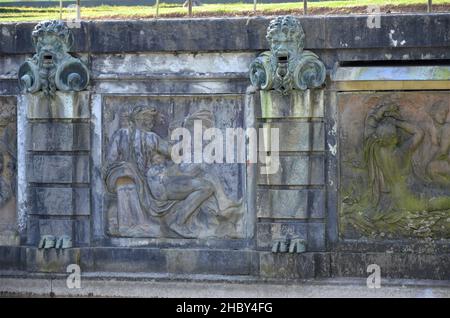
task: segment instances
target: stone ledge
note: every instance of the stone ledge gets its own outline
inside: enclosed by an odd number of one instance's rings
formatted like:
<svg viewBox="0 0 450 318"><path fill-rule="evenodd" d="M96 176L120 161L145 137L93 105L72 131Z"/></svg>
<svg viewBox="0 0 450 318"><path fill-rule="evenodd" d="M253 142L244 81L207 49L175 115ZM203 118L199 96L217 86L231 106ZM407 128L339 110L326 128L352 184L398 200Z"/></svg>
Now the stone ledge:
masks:
<svg viewBox="0 0 450 318"><path fill-rule="evenodd" d="M109 53L131 52L198 51L260 51L268 49L265 37L266 29L272 17L257 17L255 18L227 18L169 19L126 21L83 22L80 28L73 29L75 36L74 52ZM356 49L389 47L393 48L434 47L444 47L450 38L446 30L450 29L450 13L435 13L433 14L389 14L381 15L381 28L368 29L366 15L336 16L316 16L300 17L306 36L306 49ZM30 35L35 23L0 23L0 54L21 54L34 52ZM232 36L223 36L223 30L227 30Z"/></svg>
<svg viewBox="0 0 450 318"><path fill-rule="evenodd" d="M450 280L450 254L431 255L425 254L385 253L339 253L333 252L294 254L274 254L270 252L245 250L175 249L140 248L110 248L106 247L88 248L74 248L63 251L50 250L43 251L33 247L12 247L0 246L0 269L31 278L37 275L59 275L66 272L67 264L80 264L82 272L91 277L95 277L99 273L120 272L123 277L137 280L149 276L158 278L190 277L194 280L200 280L205 277L219 277L226 280L252 280L256 282L288 280L292 282L304 279L339 277L356 277L367 278L367 265L378 264L381 268L382 279L430 279L439 280L444 283Z"/></svg>
<svg viewBox="0 0 450 318"><path fill-rule="evenodd" d="M292 280L288 282L272 281L256 281L243 278L235 279L231 281L217 276L158 277L154 276L126 277L118 273L96 273L92 275L82 275L81 289L68 289L66 283L67 275L55 276L38 276L4 275L0 274L0 296L57 297L72 297L76 296L101 297L148 297L157 298L174 297L187 298L191 297L200 298L216 297L221 298L254 298L261 297L265 298L312 297L404 297L441 297L446 298L450 297L450 289L447 282L395 280L383 280L381 289L370 289L366 287L366 279L349 278L345 279L328 279L316 281Z"/></svg>

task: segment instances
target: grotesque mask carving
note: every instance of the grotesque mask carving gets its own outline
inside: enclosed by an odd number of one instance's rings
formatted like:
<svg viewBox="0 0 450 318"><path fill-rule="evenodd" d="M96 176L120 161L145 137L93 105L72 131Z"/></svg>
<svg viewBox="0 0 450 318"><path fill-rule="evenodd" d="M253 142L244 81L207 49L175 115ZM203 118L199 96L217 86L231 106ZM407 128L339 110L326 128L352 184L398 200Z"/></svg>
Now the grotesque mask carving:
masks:
<svg viewBox="0 0 450 318"><path fill-rule="evenodd" d="M293 90L304 90L321 86L325 80L326 70L324 65L314 53L303 50L304 46L305 36L304 32L300 23L297 19L291 16L284 16L272 20L268 28L266 38L270 45L270 50L261 54L250 66L250 78L253 85L263 90L269 90L274 89L285 95L289 94Z"/></svg>
<svg viewBox="0 0 450 318"><path fill-rule="evenodd" d="M35 93L41 90L48 96L53 96L56 90L67 91L81 91L87 87L89 80L89 73L87 67L78 59L72 56L68 53L72 46L74 41L73 35L69 28L61 21L48 21L37 24L32 33L32 38L36 53L33 57L22 64L18 73L20 89L24 92L31 93Z"/></svg>

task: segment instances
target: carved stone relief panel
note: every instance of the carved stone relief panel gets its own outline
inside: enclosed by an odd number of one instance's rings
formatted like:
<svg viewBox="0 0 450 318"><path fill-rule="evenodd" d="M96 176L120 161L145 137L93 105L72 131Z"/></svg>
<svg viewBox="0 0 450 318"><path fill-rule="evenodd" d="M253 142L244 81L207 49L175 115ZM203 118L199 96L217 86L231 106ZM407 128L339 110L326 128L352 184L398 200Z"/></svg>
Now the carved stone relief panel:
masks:
<svg viewBox="0 0 450 318"><path fill-rule="evenodd" d="M17 178L17 167L16 123L16 101L15 97L0 97L0 245L13 245L18 244L17 223L16 200Z"/></svg>
<svg viewBox="0 0 450 318"><path fill-rule="evenodd" d="M339 93L340 137L340 234L345 238L356 238L363 237L387 239L394 238L450 238L450 95L446 92L400 92L396 93Z"/></svg>
<svg viewBox="0 0 450 318"><path fill-rule="evenodd" d="M243 128L244 120L243 116L244 100L242 95L200 96L150 96L146 97L120 96L105 97L103 105L103 179L106 191L104 206L108 235L115 237L177 238L246 238L245 221L247 217L245 197L245 163L228 162L225 157L225 144L226 128ZM190 133L192 150L190 160L179 161L173 158L172 152L179 142L179 135L172 141L171 136L178 128ZM204 160L204 155L211 140L216 140L223 150L223 161L218 163L209 163ZM215 128L221 131L209 141L203 140L200 150L200 158L195 155L196 140ZM182 149L183 158L190 151L186 148Z"/></svg>

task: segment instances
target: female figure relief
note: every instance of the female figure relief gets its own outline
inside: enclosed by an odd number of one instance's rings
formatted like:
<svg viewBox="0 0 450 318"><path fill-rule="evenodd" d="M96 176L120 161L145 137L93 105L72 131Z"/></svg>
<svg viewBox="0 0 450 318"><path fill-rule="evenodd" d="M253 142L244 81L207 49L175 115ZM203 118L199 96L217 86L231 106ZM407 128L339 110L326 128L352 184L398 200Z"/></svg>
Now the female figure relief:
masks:
<svg viewBox="0 0 450 318"><path fill-rule="evenodd" d="M450 208L450 198L440 197L428 199L422 198L411 192L408 179L413 177L412 156L423 140L425 134L421 128L405 121L401 117L398 106L392 103L386 103L373 108L367 115L365 124L364 157L368 170L369 182L372 204L377 213L385 214L394 211L436 211Z"/></svg>

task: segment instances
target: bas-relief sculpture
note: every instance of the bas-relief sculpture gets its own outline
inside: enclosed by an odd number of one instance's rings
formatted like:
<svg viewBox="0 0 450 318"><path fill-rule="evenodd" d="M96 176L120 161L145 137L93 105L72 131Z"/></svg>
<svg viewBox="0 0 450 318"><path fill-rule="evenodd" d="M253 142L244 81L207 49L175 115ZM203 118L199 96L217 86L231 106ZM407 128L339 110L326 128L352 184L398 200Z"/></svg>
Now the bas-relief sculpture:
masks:
<svg viewBox="0 0 450 318"><path fill-rule="evenodd" d="M104 176L106 187L110 194L108 213L108 233L113 236L125 237L174 238L240 238L244 236L243 223L245 205L243 201L242 186L242 168L237 164L228 164L174 163L171 157L172 147L175 141L170 140L170 130L179 127L191 130L194 120L201 120L205 129L212 126L224 128L224 124L228 126L237 124L240 110L238 105L225 100L210 100L217 105L198 104L193 100L176 98L142 99L124 98L120 99L109 99L106 128L110 136L105 143L105 153ZM118 100L125 104L115 107ZM227 113L227 106L231 106ZM213 113L218 114L215 119ZM209 106L210 110L203 108Z"/></svg>
<svg viewBox="0 0 450 318"><path fill-rule="evenodd" d="M0 100L0 243L10 244L15 242L17 238L17 223L16 200L17 151L16 150L16 118L15 99L3 96Z"/></svg>
<svg viewBox="0 0 450 318"><path fill-rule="evenodd" d="M288 95L293 90L305 90L309 88L314 88L319 87L325 82L326 70L324 64L319 60L317 55L312 52L304 50L305 42L305 34L301 25L297 18L290 16L281 16L271 21L267 31L266 38L270 46L270 50L261 54L250 66L250 79L253 85L262 90L274 90L284 95Z"/></svg>
<svg viewBox="0 0 450 318"><path fill-rule="evenodd" d="M423 237L432 238L450 238L450 171L449 167L450 153L450 119L449 115L450 99L447 93L416 92L412 93L378 94L340 94L339 101L341 116L341 133L340 138L341 158L341 233L344 237L353 238L362 236L366 237L405 238Z"/></svg>
<svg viewBox="0 0 450 318"><path fill-rule="evenodd" d="M36 25L32 33L33 44L36 50L36 54L21 65L18 72L19 82L19 86L24 93L35 93L42 91L45 96L53 96L56 90L67 92L70 91L80 91L86 88L89 82L89 71L83 62L79 59L72 56L68 53L71 49L74 42L74 38L70 29L62 21L45 21Z"/></svg>

